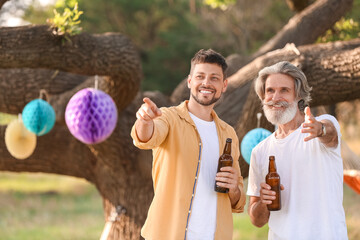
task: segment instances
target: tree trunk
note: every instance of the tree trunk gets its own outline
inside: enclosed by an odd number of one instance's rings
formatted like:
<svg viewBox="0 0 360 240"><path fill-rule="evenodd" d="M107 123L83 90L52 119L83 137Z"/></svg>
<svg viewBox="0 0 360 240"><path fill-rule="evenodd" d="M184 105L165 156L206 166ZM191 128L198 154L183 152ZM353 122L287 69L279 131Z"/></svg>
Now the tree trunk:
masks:
<svg viewBox="0 0 360 240"><path fill-rule="evenodd" d="M268 52L285 47L286 44L291 43L295 44L297 46L314 43L319 36L320 36L333 26L342 16L351 9L354 0L318 0L313 4L311 5L303 11L293 16L283 28L273 37L268 41L256 52L245 60L245 57L240 61L230 62L231 73L235 70L240 70L245 65L254 59ZM188 92L185 79L174 91L171 97L172 103L176 104L182 101L188 97ZM249 90L250 85L246 85L244 91L246 94ZM230 61L231 56L228 57L227 61Z"/></svg>
<svg viewBox="0 0 360 240"><path fill-rule="evenodd" d="M0 170L18 172L40 172L62 174L86 179L95 185L103 198L106 223L103 234L104 239L139 239L140 228L144 223L149 205L153 196L151 173L152 158L151 151L143 151L135 148L129 135L132 126L135 121L135 114L142 101L144 95L152 97L159 106L167 106L174 103L167 97L155 92L138 93L142 74L139 56L135 48L127 38L119 34L108 34L96 35L82 34L72 37L70 42L62 43L61 39L53 36L47 26L27 26L14 28L0 28L0 67L8 70L0 70L0 112L19 114L25 105L31 100L38 97L40 89L45 89L49 94L49 101L56 110L57 120L53 130L44 136L39 137L37 147L33 155L25 160L16 160L7 151L4 141L0 141ZM216 110L222 118L236 128L240 141L246 132L255 127L257 112L261 110L261 106L251 87L253 80L261 68L282 60L287 60L301 65L313 88L313 99L312 106L359 98L360 94L359 74L359 54L360 38L354 41L305 46L297 48L292 46L266 54L256 59L241 69L229 79L229 89L220 103L216 106ZM76 140L69 132L64 122L64 111L69 98L80 89L93 86L94 80L93 75L100 75L99 88L111 95L118 107L118 123L111 137L102 143L94 145L85 145ZM5 126L0 126L0 134L4 138ZM247 169L242 165L242 174L247 177ZM262 126L271 127L263 117ZM297 40L298 34L293 32L294 37L288 39ZM332 7L338 2L328 0ZM342 5L347 5L349 1L341 0ZM344 7L338 6L338 11L344 11ZM183 90L184 95L189 96L188 90ZM319 27L312 30L320 34ZM319 23L324 24L321 17Z"/></svg>
<svg viewBox="0 0 360 240"><path fill-rule="evenodd" d="M309 106L315 107L316 106L333 104L339 102L353 100L360 97L360 63L359 59L360 49L360 38L352 41L303 46L294 51L288 49L278 50L267 54L255 60L239 71L232 79L232 84L237 85L237 83L248 84L256 77L258 72L264 67L286 60L291 62L300 67L307 77L310 86L313 88L311 94L313 99ZM223 119L228 119L229 122L237 121L236 130L240 141L250 129L256 128L256 114L262 111L261 103L251 83L251 85L247 99L242 111L242 115L236 114L233 110L231 113L225 112L220 116ZM237 87L233 92L229 93L223 103L229 108L235 107L231 99L239 95ZM248 177L248 165L241 156L240 163L243 177ZM263 117L261 123L261 127L273 130L273 126ZM251 68L252 75L246 70ZM219 109L223 109L221 105Z"/></svg>

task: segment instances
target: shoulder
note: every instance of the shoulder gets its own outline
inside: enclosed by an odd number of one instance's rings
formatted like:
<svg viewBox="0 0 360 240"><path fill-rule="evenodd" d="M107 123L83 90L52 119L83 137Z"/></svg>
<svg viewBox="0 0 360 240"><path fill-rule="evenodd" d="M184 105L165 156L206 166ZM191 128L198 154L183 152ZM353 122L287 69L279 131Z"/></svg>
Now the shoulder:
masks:
<svg viewBox="0 0 360 240"><path fill-rule="evenodd" d="M218 125L224 130L228 133L233 134L231 135L237 136L235 129L229 124L227 123L223 120L219 118L218 119Z"/></svg>
<svg viewBox="0 0 360 240"><path fill-rule="evenodd" d="M335 123L339 124L338 123L337 119L333 116L329 114L323 114L321 115L316 117L316 120L320 121L321 120L328 120L334 123Z"/></svg>
<svg viewBox="0 0 360 240"><path fill-rule="evenodd" d="M274 133L273 133L259 143L253 148L253 152L256 153L262 150L266 147L270 145L269 144Z"/></svg>

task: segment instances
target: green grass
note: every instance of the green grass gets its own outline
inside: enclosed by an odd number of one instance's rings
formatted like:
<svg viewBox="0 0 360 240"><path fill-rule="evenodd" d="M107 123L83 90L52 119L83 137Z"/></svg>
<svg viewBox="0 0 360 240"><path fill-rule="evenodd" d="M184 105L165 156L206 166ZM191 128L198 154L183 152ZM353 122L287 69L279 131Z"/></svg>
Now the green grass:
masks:
<svg viewBox="0 0 360 240"><path fill-rule="evenodd" d="M45 239L58 240L67 240L71 239L82 240L98 240L102 232L104 225L104 219L102 205L102 199L94 186L83 180L70 177L46 174L30 174L24 173L18 174L14 173L0 172L0 240L41 240ZM345 208L349 239L354 240L360 239L360 195L357 194L344 184L344 208ZM252 225L246 212L239 214L234 214L234 240L263 240L267 239L268 226L258 228ZM247 181L245 181L245 188L247 185Z"/></svg>
<svg viewBox="0 0 360 240"><path fill-rule="evenodd" d="M40 240L44 239L61 240L66 240L70 239L83 240L99 239L104 225L104 219L102 205L102 199L94 186L83 180L73 178L54 175L42 174L24 174L0 173L0 239L13 240Z"/></svg>

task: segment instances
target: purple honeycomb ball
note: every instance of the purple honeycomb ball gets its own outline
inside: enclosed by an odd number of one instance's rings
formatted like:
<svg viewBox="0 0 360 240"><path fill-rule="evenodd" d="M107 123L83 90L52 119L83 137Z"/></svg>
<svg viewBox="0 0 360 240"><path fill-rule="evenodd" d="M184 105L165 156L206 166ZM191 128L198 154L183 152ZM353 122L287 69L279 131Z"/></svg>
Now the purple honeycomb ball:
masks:
<svg viewBox="0 0 360 240"><path fill-rule="evenodd" d="M69 130L74 137L86 144L94 144L99 143L107 139L111 134L116 126L118 113L116 106L113 100L109 95L102 91L91 88L87 88L79 91L72 97L67 105L65 113L65 120Z"/></svg>

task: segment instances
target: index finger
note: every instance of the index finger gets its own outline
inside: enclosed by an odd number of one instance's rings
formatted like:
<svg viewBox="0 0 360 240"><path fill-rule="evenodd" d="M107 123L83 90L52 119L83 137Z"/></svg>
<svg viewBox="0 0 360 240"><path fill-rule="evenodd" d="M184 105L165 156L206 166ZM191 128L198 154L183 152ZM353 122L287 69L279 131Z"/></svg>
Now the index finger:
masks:
<svg viewBox="0 0 360 240"><path fill-rule="evenodd" d="M156 108L156 105L150 98L146 97L143 98L144 103L145 103L151 107L155 106Z"/></svg>
<svg viewBox="0 0 360 240"><path fill-rule="evenodd" d="M263 181L260 185L262 189L263 188L269 190L271 189L270 185L269 185L264 182Z"/></svg>
<svg viewBox="0 0 360 240"><path fill-rule="evenodd" d="M157 106L150 98L146 97L144 98L143 99L144 103L146 103L150 109L152 109L157 115L161 115L161 111L160 110Z"/></svg>
<svg viewBox="0 0 360 240"><path fill-rule="evenodd" d="M225 166L227 167L223 167L219 170L224 171L231 172L235 172L233 167L229 166Z"/></svg>

